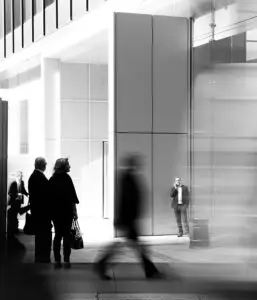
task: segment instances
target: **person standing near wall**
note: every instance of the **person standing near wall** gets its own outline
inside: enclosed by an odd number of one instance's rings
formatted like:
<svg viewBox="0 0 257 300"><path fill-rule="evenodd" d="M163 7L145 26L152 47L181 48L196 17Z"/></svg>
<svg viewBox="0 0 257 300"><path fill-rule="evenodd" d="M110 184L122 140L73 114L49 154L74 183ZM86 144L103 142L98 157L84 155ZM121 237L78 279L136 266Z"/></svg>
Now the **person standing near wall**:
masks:
<svg viewBox="0 0 257 300"><path fill-rule="evenodd" d="M187 210L189 203L189 188L181 183L181 179L180 177L176 177L174 183L173 187L172 187L170 195L172 199L171 207L175 210L174 211L178 228L178 237L182 237L184 232L183 231L183 226L184 228L185 234L188 235L189 233L189 227L187 214ZM183 221L183 225L182 227L182 223Z"/></svg>
<svg viewBox="0 0 257 300"><path fill-rule="evenodd" d="M64 268L71 268L70 260L71 248L71 238L70 238L72 223L73 219L77 220L78 218L76 206L79 202L71 177L67 174L70 172L70 166L68 158L60 158L56 160L54 168L54 172L52 176L49 180L50 193L51 203L51 213L54 226L55 234L53 245L54 256L55 262L55 268L62 268L61 257L61 242L63 238L63 248Z"/></svg>
<svg viewBox="0 0 257 300"><path fill-rule="evenodd" d="M7 231L8 235L10 235L15 234L19 232L18 225L19 227L18 214L22 214L26 212L26 209L22 209L22 204L24 204L24 195L28 197L28 193L25 188L23 178L23 173L19 170L16 175L16 180L11 183L9 188L8 195L8 220Z"/></svg>
<svg viewBox="0 0 257 300"><path fill-rule="evenodd" d="M29 179L28 184L28 188L30 197L29 200L30 200L31 212L35 228L35 262L47 263L50 262L50 257L52 240L51 223L51 207L49 193L49 182L44 173L47 164L45 159L42 157L38 157L35 161L35 168Z"/></svg>

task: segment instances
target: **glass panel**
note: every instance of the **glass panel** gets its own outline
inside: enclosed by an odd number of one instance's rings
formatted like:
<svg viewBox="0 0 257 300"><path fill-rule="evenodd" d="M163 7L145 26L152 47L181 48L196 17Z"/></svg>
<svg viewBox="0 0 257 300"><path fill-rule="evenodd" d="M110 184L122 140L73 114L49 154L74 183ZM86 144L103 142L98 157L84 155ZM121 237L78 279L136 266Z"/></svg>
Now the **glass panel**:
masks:
<svg viewBox="0 0 257 300"><path fill-rule="evenodd" d="M23 0L23 4L24 22L24 48L32 43L32 0Z"/></svg>
<svg viewBox="0 0 257 300"><path fill-rule="evenodd" d="M31 19L32 15L32 0L23 0L23 8L24 18L24 22L25 22L30 19Z"/></svg>
<svg viewBox="0 0 257 300"><path fill-rule="evenodd" d="M20 26L21 24L21 0L15 0L14 2L13 0L14 10L14 28L16 28Z"/></svg>
<svg viewBox="0 0 257 300"><path fill-rule="evenodd" d="M34 10L33 15L37 14L43 10L43 0L33 0L34 4Z"/></svg>
<svg viewBox="0 0 257 300"><path fill-rule="evenodd" d="M0 0L0 59L4 57L4 9L3 0Z"/></svg>
<svg viewBox="0 0 257 300"><path fill-rule="evenodd" d="M6 30L6 34L10 33L12 30L12 21L11 6L12 6L11 3L13 1L9 0L6 0L5 3L5 20Z"/></svg>
<svg viewBox="0 0 257 300"><path fill-rule="evenodd" d="M54 0L45 0L45 7L47 7L54 3L56 1Z"/></svg>
<svg viewBox="0 0 257 300"><path fill-rule="evenodd" d="M4 0L0 0L0 40L4 35L4 2L3 4Z"/></svg>
<svg viewBox="0 0 257 300"><path fill-rule="evenodd" d="M51 33L57 29L56 26L56 1L54 0L49 0L45 2L46 6L45 7L45 26L46 34L50 34Z"/></svg>
<svg viewBox="0 0 257 300"><path fill-rule="evenodd" d="M70 0L58 0L58 26L61 27L63 25L67 24L70 20Z"/></svg>
<svg viewBox="0 0 257 300"><path fill-rule="evenodd" d="M43 0L33 0L34 7L33 11L34 21L34 41L36 41L42 38L43 36Z"/></svg>
<svg viewBox="0 0 257 300"><path fill-rule="evenodd" d="M85 9L87 8L86 5L87 1L85 0L73 0L72 3L72 17L73 19L77 18L82 15L86 13L87 10Z"/></svg>

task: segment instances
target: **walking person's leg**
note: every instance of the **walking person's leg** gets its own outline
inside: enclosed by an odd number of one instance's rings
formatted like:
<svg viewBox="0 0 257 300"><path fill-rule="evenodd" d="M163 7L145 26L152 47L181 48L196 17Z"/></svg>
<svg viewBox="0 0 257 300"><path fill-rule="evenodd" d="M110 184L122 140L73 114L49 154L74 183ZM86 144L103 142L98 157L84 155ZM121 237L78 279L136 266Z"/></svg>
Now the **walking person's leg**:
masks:
<svg viewBox="0 0 257 300"><path fill-rule="evenodd" d="M137 229L135 225L129 226L128 233L127 237L129 245L135 249L141 261L144 271L146 277L148 278L152 278L161 277L160 275L161 275L157 268L150 258L145 247L139 242Z"/></svg>
<svg viewBox="0 0 257 300"><path fill-rule="evenodd" d="M178 237L184 236L183 235L183 229L181 219L181 214L180 205L177 205L174 209L174 211L176 219L178 230Z"/></svg>
<svg viewBox="0 0 257 300"><path fill-rule="evenodd" d="M66 231L63 237L63 253L65 265L64 266L68 268L70 268L71 265L70 264L71 247L71 241L70 232L68 232Z"/></svg>

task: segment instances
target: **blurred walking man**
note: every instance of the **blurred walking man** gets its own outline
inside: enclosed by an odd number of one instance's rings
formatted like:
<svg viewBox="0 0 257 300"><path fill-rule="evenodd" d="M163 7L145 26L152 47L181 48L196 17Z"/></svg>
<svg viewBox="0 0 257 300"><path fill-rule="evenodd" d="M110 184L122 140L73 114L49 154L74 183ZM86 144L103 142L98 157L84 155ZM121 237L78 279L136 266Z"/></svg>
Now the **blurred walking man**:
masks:
<svg viewBox="0 0 257 300"><path fill-rule="evenodd" d="M174 186L172 187L170 195L172 199L171 207L175 210L174 211L178 228L178 237L182 237L184 232L183 231L182 223L183 221L184 230L186 235L190 234L189 233L189 227L187 213L187 208L189 204L189 192L188 187L182 184L181 182L181 178L177 177L176 177L174 182Z"/></svg>
<svg viewBox="0 0 257 300"><path fill-rule="evenodd" d="M116 229L120 231L129 243L138 253L142 263L145 275L148 278L158 278L162 277L160 273L149 257L144 247L140 244L138 239L139 233L138 222L144 209L143 208L144 189L140 173L143 166L142 157L138 154L134 155L130 155L126 157L123 166L124 170L119 177L117 202L114 225ZM107 274L107 263L115 253L120 244L114 242L105 250L103 256L96 262L95 269L102 279L111 279Z"/></svg>

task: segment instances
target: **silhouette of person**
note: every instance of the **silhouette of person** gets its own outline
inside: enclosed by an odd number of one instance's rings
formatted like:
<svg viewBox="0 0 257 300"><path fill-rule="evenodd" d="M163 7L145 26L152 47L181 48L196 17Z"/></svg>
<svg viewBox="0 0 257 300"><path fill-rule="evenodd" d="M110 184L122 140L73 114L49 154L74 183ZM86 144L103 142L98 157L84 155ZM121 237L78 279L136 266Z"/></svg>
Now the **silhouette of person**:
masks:
<svg viewBox="0 0 257 300"><path fill-rule="evenodd" d="M46 263L50 262L51 247L52 243L51 220L51 207L49 198L49 182L44 173L47 164L45 159L42 157L37 157L35 160L35 168L29 179L28 183L28 187L30 198L31 212L35 227L35 262L39 262Z"/></svg>
<svg viewBox="0 0 257 300"><path fill-rule="evenodd" d="M9 236L10 235L15 234L19 232L18 225L19 227L18 214L22 214L26 212L26 209L21 208L23 203L24 203L24 195L28 197L28 193L25 188L23 178L23 173L19 170L16 175L16 180L11 183L9 188L8 195L9 197L7 205L8 205L8 225L7 231ZM27 207L27 211L28 209L29 211L29 207Z"/></svg>
<svg viewBox="0 0 257 300"><path fill-rule="evenodd" d="M49 180L50 193L51 201L51 210L52 219L54 224L55 234L53 245L54 254L55 262L55 267L58 268L62 267L61 260L61 242L63 238L64 268L70 268L70 256L71 252L70 235L73 219L78 219L76 206L79 202L71 177L67 174L70 172L70 166L69 162L67 158L61 158L57 159L54 168L54 172L52 176Z"/></svg>
<svg viewBox="0 0 257 300"><path fill-rule="evenodd" d="M139 256L144 270L145 276L148 278L156 278L163 277L154 264L150 259L145 248L140 244L138 239L139 233L138 221L142 215L144 209L143 205L144 199L144 190L143 179L140 174L143 167L143 162L141 154L131 154L124 158L124 169L118 177L118 185L119 189L118 193L114 225L116 229L122 232L129 245L135 249ZM113 241L105 250L103 255L97 259L95 266L95 270L102 279L112 279L107 273L107 263L115 253L120 244Z"/></svg>

